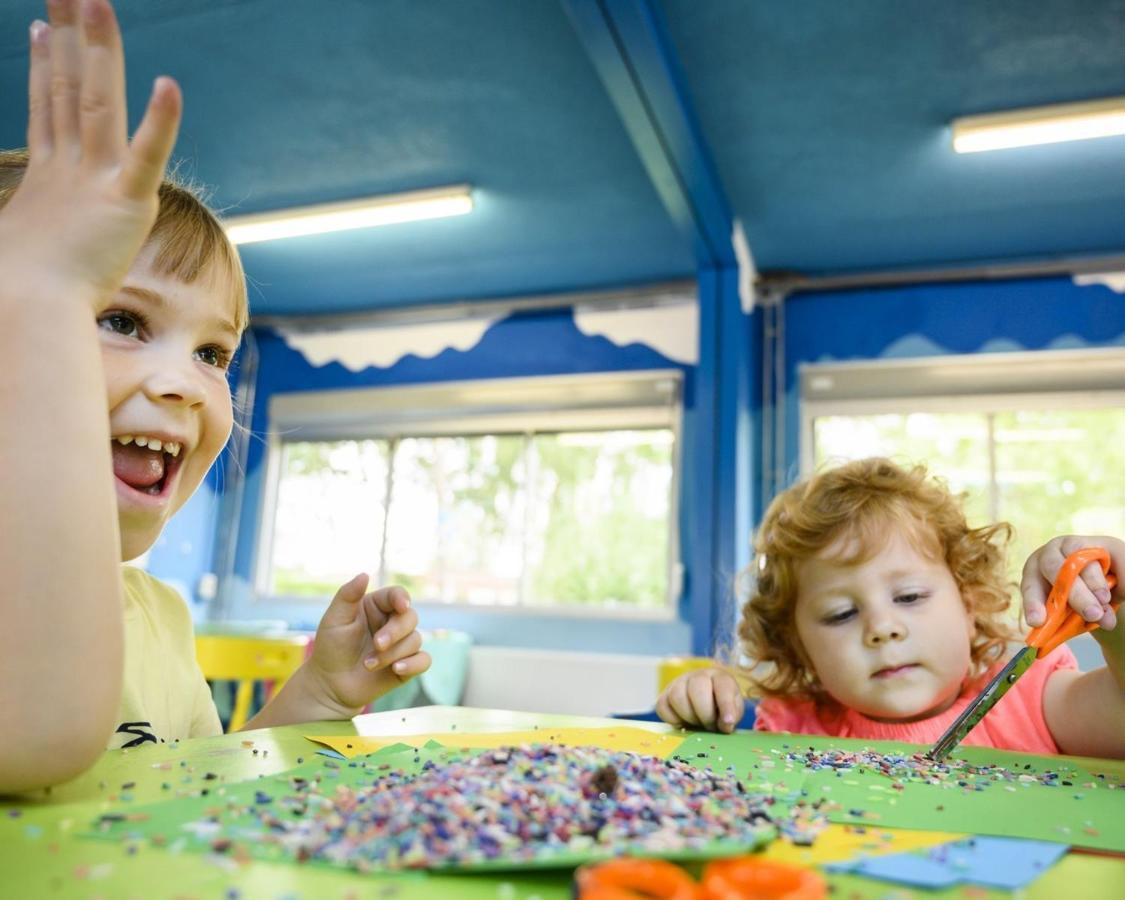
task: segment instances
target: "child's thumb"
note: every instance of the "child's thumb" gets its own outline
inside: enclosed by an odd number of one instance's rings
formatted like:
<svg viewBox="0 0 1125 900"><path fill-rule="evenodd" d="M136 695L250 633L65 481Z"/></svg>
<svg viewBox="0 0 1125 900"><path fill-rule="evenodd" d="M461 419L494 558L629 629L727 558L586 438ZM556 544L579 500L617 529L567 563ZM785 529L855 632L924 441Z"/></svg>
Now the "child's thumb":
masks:
<svg viewBox="0 0 1125 900"><path fill-rule="evenodd" d="M344 605L350 606L360 601L364 595L369 581L369 575L365 573L360 573L341 586L336 593L330 606Z"/></svg>

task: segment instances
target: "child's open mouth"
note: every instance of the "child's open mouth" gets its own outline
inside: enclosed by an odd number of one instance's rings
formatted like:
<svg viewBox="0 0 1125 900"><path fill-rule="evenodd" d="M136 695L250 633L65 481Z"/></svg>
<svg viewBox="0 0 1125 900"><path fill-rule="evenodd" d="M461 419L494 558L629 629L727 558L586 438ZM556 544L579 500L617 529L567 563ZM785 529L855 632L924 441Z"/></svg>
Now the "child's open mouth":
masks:
<svg viewBox="0 0 1125 900"><path fill-rule="evenodd" d="M114 474L118 480L134 491L157 498L166 496L181 462L180 454L182 443L175 441L162 441L151 437L127 435L115 438L111 442Z"/></svg>

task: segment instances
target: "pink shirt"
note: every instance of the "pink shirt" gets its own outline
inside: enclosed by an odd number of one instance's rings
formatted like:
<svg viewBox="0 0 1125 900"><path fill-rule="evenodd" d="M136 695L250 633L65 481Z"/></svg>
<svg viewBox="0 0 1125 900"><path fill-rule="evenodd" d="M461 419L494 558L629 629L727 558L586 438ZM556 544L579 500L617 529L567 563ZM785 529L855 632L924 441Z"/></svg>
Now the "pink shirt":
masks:
<svg viewBox="0 0 1125 900"><path fill-rule="evenodd" d="M988 672L965 686L958 698L949 709L928 719L906 723L881 722L837 705L818 707L809 699L775 697L763 699L758 705L754 727L759 730L865 739L891 740L930 745L938 739L1004 663L998 661ZM961 743L968 746L982 746L1040 754L1059 754L1060 750L1047 727L1043 711L1043 694L1048 679L1057 670L1078 668L1072 650L1063 645L1032 665L988 714Z"/></svg>

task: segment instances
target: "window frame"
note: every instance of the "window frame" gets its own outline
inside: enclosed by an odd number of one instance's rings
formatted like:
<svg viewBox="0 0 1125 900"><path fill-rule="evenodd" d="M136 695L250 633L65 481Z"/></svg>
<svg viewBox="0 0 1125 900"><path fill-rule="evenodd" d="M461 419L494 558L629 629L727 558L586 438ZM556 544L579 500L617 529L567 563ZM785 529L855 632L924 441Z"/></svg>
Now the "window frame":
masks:
<svg viewBox="0 0 1125 900"><path fill-rule="evenodd" d="M271 396L268 414L263 490L253 565L253 602L285 607L296 614L323 608L325 600L270 592L274 539L284 448L287 443L369 439L389 441L392 458L396 441L414 437L470 437L493 434L539 434L663 427L673 432L672 475L669 487L668 536L665 605L658 609L553 605L483 605L413 598L418 608L493 616L538 617L633 622L666 623L678 620L684 580L684 561L680 524L683 482L684 371L671 368L508 378L281 393Z"/></svg>
<svg viewBox="0 0 1125 900"><path fill-rule="evenodd" d="M815 472L815 419L824 416L903 414L914 412L990 413L1049 408L1091 409L1125 407L1125 348L985 353L916 358L802 364L799 371L800 393L799 465L802 478Z"/></svg>

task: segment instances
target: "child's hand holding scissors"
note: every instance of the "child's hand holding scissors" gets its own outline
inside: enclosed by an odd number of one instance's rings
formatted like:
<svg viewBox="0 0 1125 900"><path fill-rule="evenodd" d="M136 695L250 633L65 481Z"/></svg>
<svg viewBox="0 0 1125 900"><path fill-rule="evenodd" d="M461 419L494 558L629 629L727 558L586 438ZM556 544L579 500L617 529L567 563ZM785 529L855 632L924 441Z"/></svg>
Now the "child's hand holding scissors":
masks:
<svg viewBox="0 0 1125 900"><path fill-rule="evenodd" d="M1125 542L1108 536L1083 536L1067 535L1054 538L1033 552L1025 564L1021 581L1024 614L1028 624L1035 627L1044 623L1046 617L1045 602L1064 560L1077 550L1099 546L1109 552L1111 559L1111 570L1120 573L1125 572ZM1117 617L1111 605L1114 596L1109 587L1101 566L1090 562L1075 580L1069 594L1068 605L1087 622L1097 622L1103 631L1111 631L1116 627ZM1125 587L1118 579L1117 600L1125 596Z"/></svg>

